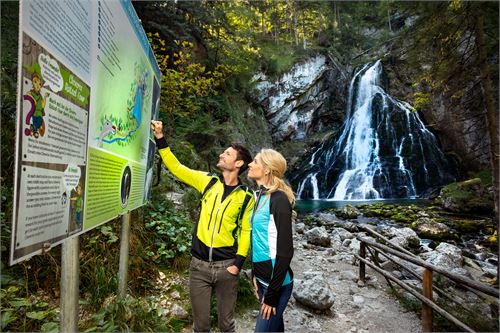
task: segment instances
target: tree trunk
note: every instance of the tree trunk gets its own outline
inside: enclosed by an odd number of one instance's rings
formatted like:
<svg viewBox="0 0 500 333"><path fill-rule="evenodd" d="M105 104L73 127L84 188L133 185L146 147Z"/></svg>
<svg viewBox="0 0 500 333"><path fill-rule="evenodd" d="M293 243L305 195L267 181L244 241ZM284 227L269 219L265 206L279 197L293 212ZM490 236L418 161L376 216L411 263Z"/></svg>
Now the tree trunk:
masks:
<svg viewBox="0 0 500 333"><path fill-rule="evenodd" d="M293 3L293 12L294 26L293 28L295 36L295 46L298 47L299 45L298 27L296 26L298 25L297 14L296 1L294 0Z"/></svg>
<svg viewBox="0 0 500 333"><path fill-rule="evenodd" d="M290 35L290 45L293 46L293 0L292 1L288 0L287 5L288 5L287 8L289 10L289 14L287 22L288 22L288 26Z"/></svg>
<svg viewBox="0 0 500 333"><path fill-rule="evenodd" d="M305 20L305 11L303 8L301 14L302 21L302 25L303 43L303 49L305 50L307 45L306 40Z"/></svg>
<svg viewBox="0 0 500 333"><path fill-rule="evenodd" d="M490 149L493 178L495 210L495 215L497 223L497 236L500 232L499 209L499 164L500 160L499 149L499 133L497 108L495 105L494 94L490 77L489 68L486 55L485 37L483 27L483 16L479 14L480 15L475 15L475 28L476 46L478 57L478 65L480 73L482 88L487 114L488 131L490 142ZM500 266L499 264L497 274L497 282L500 275Z"/></svg>
<svg viewBox="0 0 500 333"><path fill-rule="evenodd" d="M391 21L390 11L391 10L387 9L388 23L388 27L390 32L392 32Z"/></svg>

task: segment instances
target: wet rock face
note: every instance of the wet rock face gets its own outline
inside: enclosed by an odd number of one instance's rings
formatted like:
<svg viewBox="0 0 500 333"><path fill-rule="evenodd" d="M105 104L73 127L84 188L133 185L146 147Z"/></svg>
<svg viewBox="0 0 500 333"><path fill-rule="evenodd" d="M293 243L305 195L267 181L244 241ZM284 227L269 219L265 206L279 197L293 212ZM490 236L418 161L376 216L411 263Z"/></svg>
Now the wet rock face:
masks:
<svg viewBox="0 0 500 333"><path fill-rule="evenodd" d="M428 197L440 187L456 179L456 168L440 148L438 140L426 127L423 121L411 105L388 94L383 79L383 68L381 60L361 66L355 73L349 86L345 123L340 131L326 140L316 149L310 152L290 178L291 183L297 188L297 197L301 199L329 199L340 200L419 197Z"/></svg>
<svg viewBox="0 0 500 333"><path fill-rule="evenodd" d="M446 86L446 92L435 89L430 90L428 104L420 108L421 113L431 127L431 131L438 133L443 150L454 156L464 171L476 172L482 170L491 168L490 164L489 139L486 120L483 112L477 112L485 109L481 85L473 81L468 82L467 86L460 84L460 80L451 80L452 84ZM414 97L417 90L410 85L415 77L414 73L421 70L409 66L405 59L401 58L388 62L387 67L390 84L390 91L396 96L400 96L406 99ZM498 79L495 84L498 92Z"/></svg>
<svg viewBox="0 0 500 333"><path fill-rule="evenodd" d="M276 80L272 80L262 73L257 74L252 78L256 85L253 99L264 108L265 116L270 125L271 133L274 142L278 143L284 140L303 140L309 134L325 127L325 123L331 121L330 103L325 103L331 98L330 77L334 72L323 55L318 55L294 66L290 71Z"/></svg>
<svg viewBox="0 0 500 333"><path fill-rule="evenodd" d="M321 272L304 272L304 279L299 281L296 279L293 291L293 296L296 300L298 302L305 306L318 310L326 310L331 308L335 301L335 297L328 284L325 283L326 279Z"/></svg>

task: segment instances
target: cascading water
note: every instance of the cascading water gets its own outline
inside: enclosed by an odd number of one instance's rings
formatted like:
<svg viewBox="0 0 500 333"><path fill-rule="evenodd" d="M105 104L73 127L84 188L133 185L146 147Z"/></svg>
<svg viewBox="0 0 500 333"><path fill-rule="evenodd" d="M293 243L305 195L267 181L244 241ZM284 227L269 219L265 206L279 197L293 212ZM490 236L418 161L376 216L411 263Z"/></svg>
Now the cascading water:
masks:
<svg viewBox="0 0 500 333"><path fill-rule="evenodd" d="M355 74L350 84L347 105L347 116L339 135L324 142L290 179L296 184L298 199L359 200L389 198L413 198L424 195L443 184L453 181L457 172L440 149L436 138L425 126L414 109L406 102L397 100L386 93L380 83L382 63L378 61L373 64L366 64Z"/></svg>

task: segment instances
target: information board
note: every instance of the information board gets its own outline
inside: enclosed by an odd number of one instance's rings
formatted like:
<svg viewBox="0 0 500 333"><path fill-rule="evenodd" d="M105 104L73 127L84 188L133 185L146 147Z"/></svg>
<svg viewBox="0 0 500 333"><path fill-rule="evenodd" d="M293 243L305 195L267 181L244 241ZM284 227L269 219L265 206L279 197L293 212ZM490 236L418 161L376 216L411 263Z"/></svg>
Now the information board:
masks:
<svg viewBox="0 0 500 333"><path fill-rule="evenodd" d="M42 1L26 0L20 2L20 12L17 131L13 226L10 264L21 261L60 243L68 237L82 233L144 204L150 193L155 144L150 129L150 119L157 118L160 90L160 72L146 35L130 1Z"/></svg>

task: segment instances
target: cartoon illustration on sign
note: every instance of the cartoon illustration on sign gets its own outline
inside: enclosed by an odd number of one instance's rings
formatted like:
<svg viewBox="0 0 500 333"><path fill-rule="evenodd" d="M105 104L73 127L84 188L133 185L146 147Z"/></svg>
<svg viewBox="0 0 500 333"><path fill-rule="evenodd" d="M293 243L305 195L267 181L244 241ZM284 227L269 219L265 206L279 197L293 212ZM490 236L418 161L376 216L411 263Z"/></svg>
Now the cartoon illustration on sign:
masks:
<svg viewBox="0 0 500 333"><path fill-rule="evenodd" d="M45 108L46 102L49 95L47 91L42 98L41 91L42 85L42 79L38 73L34 72L31 77L32 89L25 95L23 97L24 100L30 102L30 109L27 115L26 120L26 124L30 126L29 129L25 129L25 136L33 136L37 138L44 135L45 131L45 124L44 120L45 112Z"/></svg>
<svg viewBox="0 0 500 333"><path fill-rule="evenodd" d="M73 217L77 229L80 230L82 226L82 209L83 211L82 187L79 183L76 189L77 190L73 190L72 193L73 194L70 200L73 202L73 211L75 215Z"/></svg>

